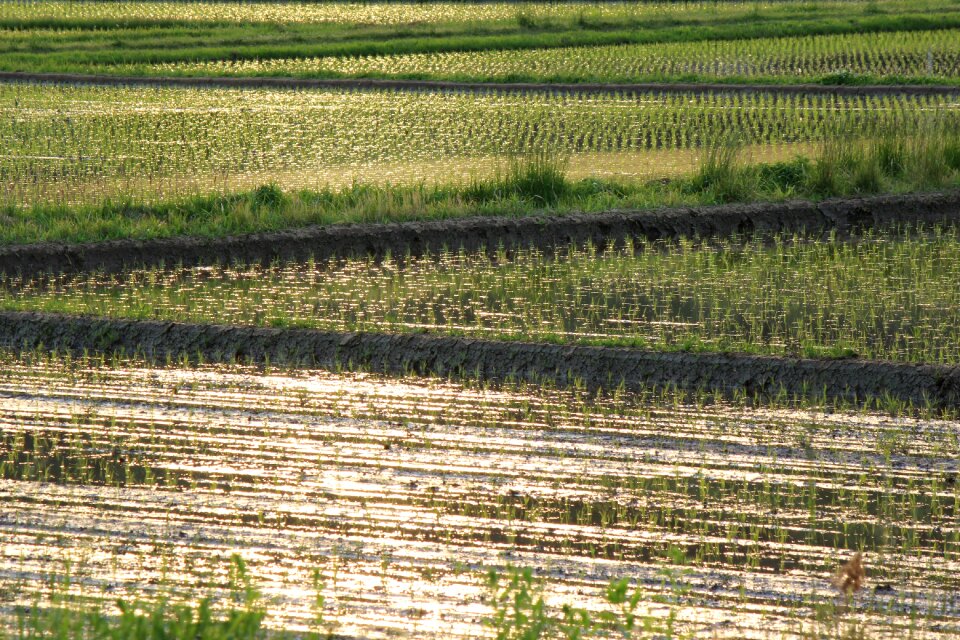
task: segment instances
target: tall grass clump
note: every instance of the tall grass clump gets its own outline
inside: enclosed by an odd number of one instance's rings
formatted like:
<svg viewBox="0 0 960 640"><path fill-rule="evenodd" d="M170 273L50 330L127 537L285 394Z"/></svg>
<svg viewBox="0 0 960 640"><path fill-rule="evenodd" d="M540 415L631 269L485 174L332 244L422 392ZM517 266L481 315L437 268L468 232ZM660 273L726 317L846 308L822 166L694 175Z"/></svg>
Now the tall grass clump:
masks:
<svg viewBox="0 0 960 640"><path fill-rule="evenodd" d="M914 135L908 138L905 168L908 179L918 184L936 187L942 186L947 180L951 173L957 169L957 156L960 151L960 127L941 118L933 118L923 122Z"/></svg>
<svg viewBox="0 0 960 640"><path fill-rule="evenodd" d="M485 202L501 200L521 200L547 206L554 205L571 191L571 183L567 177L567 158L549 150L511 157L505 170L500 168L494 177L488 180L475 180L466 189L464 195L466 200L476 202Z"/></svg>
<svg viewBox="0 0 960 640"><path fill-rule="evenodd" d="M290 199L276 183L270 183L262 186L255 189L250 196L252 206L256 210L266 209L271 210L279 210L290 204Z"/></svg>
<svg viewBox="0 0 960 640"><path fill-rule="evenodd" d="M733 202L751 199L756 195L759 185L757 172L746 167L742 159L743 139L736 134L728 134L715 139L706 145L699 170L689 183L689 188L693 191L710 192L716 200L723 202Z"/></svg>
<svg viewBox="0 0 960 640"><path fill-rule="evenodd" d="M826 137L814 162L807 188L809 195L824 196L871 193L906 187L914 190L943 187L960 167L960 127L938 114L912 123L886 123L866 135L850 128L837 128Z"/></svg>

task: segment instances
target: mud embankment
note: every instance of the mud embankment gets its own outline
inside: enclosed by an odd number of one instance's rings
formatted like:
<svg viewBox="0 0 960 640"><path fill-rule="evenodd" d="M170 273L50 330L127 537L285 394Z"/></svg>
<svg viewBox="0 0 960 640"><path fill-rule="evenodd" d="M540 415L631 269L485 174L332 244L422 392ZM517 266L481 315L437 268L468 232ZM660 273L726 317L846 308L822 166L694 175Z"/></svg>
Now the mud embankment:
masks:
<svg viewBox="0 0 960 640"><path fill-rule="evenodd" d="M366 256L420 256L448 250L485 251L526 247L546 250L589 243L599 248L630 239L652 240L690 238L720 238L738 235L766 236L799 233L821 236L833 233L842 238L869 230L921 224L960 223L960 190L940 193L829 200L818 203L799 201L769 204L733 205L555 216L505 217L474 217L433 221L378 224L348 224L308 227L286 231L217 238L181 237L150 240L125 240L83 244L46 243L0 247L0 273L29 277L48 272L68 274L95 271L118 273L130 268L244 263L251 264L314 259L320 261Z"/></svg>
<svg viewBox="0 0 960 640"><path fill-rule="evenodd" d="M865 85L861 86L808 84L640 83L520 83L358 78L228 77L131 76L104 74L4 72L0 73L0 82L25 82L119 86L125 85L179 87L375 90L481 93L501 92L520 93L585 94L603 95L630 93L676 94L681 93L752 93L807 94L856 96L877 95L947 95L960 94L960 86L946 85Z"/></svg>
<svg viewBox="0 0 960 640"><path fill-rule="evenodd" d="M816 360L742 355L667 353L621 348L488 341L418 334L374 334L124 320L31 313L5 312L0 314L0 347L16 351L55 350L59 352L136 355L155 362L179 361L184 357L209 362L273 364L333 369L344 368L391 374L414 374L499 381L509 380L566 385L581 383L591 388L640 390L654 388L717 391L729 396L741 393L749 397L808 396L861 402L867 399L890 398L920 406L960 407L960 367L854 360Z"/></svg>

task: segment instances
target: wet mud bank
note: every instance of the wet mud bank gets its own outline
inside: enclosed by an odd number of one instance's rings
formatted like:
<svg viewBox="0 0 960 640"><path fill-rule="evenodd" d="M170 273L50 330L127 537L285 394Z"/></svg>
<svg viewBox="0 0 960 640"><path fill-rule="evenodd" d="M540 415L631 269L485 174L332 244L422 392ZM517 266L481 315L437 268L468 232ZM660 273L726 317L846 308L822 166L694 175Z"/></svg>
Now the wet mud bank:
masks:
<svg viewBox="0 0 960 640"><path fill-rule="evenodd" d="M867 230L942 223L960 223L960 190L935 193L824 200L818 203L795 201L780 203L742 204L651 210L621 210L602 213L509 218L489 216L417 222L316 226L285 231L216 238L180 237L149 240L124 240L84 244L46 243L0 247L0 272L27 278L48 272L65 274L97 271L116 274L128 269L241 263L263 264L314 259L319 262L365 256L375 257L436 254L445 250L492 251L527 247L547 250L590 243L599 248L630 239L654 240L804 233L821 237L835 232L841 239Z"/></svg>
<svg viewBox="0 0 960 640"><path fill-rule="evenodd" d="M490 341L418 334L337 333L303 329L284 329L127 320L4 311L0 315L0 347L15 351L54 350L60 352L136 356L155 362L180 361L187 358L206 362L272 364L287 366L359 370L391 374L412 374L500 381L524 381L562 386L582 384L592 389L614 389L622 385L629 390L668 388L720 392L727 396L745 394L749 397L801 396L860 402L880 398L939 408L960 408L960 367L854 360L816 360L762 356L652 352L637 349Z"/></svg>
<svg viewBox="0 0 960 640"><path fill-rule="evenodd" d="M26 82L115 86L132 85L139 86L310 89L378 90L477 93L505 92L512 93L592 94L603 95L637 92L666 94L689 93L759 93L861 96L872 95L960 95L960 86L946 85L828 85L805 83L796 84L704 83L522 83L360 78L239 77L177 76L129 76L105 74L40 73L0 71L0 82Z"/></svg>

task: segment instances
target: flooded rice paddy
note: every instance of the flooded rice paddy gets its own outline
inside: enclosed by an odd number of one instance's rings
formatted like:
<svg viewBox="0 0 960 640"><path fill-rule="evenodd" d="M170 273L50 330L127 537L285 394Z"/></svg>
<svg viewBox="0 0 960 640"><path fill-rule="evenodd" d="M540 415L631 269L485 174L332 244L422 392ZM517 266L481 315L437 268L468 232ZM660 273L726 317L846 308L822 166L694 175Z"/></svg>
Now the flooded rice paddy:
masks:
<svg viewBox="0 0 960 640"><path fill-rule="evenodd" d="M273 182L289 190L348 186L356 181L378 184L453 183L494 174L511 155L544 152L568 159L570 177L654 178L686 172L696 166L703 144L734 134L748 147L745 159L760 161L791 157L841 128L865 132L915 123L938 113L956 116L956 99L946 96L775 96L768 94L709 95L696 93L667 95L628 93L621 95L480 94L432 92L46 86L11 83L0 88L0 201L19 207L36 203L100 204L104 199L160 199L247 188Z"/></svg>
<svg viewBox="0 0 960 640"><path fill-rule="evenodd" d="M632 395L592 398L574 391L460 386L436 380L242 369L176 369L4 356L0 381L0 608L33 602L34 594L50 589L49 573L70 570L70 590L92 600L172 593L176 599L225 594L230 555L243 555L269 607L271 627L306 630L315 616L314 570L318 568L326 628L349 637L489 637L482 573L490 568L535 566L551 609L566 603L603 610L602 592L611 578L630 577L643 591L638 611L656 621L675 618L675 629L699 637L794 637L821 632L870 638L947 637L960 633L960 423L937 420L683 404L667 397ZM847 604L830 586L830 575L856 550L864 551L869 581Z"/></svg>
<svg viewBox="0 0 960 640"><path fill-rule="evenodd" d="M682 17L696 15L707 7L733 15L747 13L753 7L739 1L721 9L709 2L689 2L679 5L671 2L639 4L628 2L554 4L550 3L524 3L521 7L515 2L466 3L462 2L395 2L384 4L357 2L318 3L312 2L259 2L200 4L173 0L164 0L151 3L95 1L81 3L57 1L19 5L7 3L0 5L0 18L41 21L115 21L120 24L127 23L173 22L180 23L269 23L292 24L328 23L369 25L442 24L461 22L516 22L520 13L532 18L577 20L586 14L591 18L647 19L666 16ZM824 3L824 9L842 10L844 3L835 1ZM907 3L886 3L894 8L911 6Z"/></svg>
<svg viewBox="0 0 960 640"><path fill-rule="evenodd" d="M960 235L950 228L867 235L855 242L780 237L773 241L735 239L708 243L637 242L624 248L564 250L556 257L531 249L492 256L450 252L436 258L353 259L337 264L242 265L143 271L120 275L83 275L0 282L0 309L60 312L112 317L370 332L432 332L481 338L640 346L665 349L714 350L813 356L857 354L868 358L947 364L960 364Z"/></svg>
<svg viewBox="0 0 960 640"><path fill-rule="evenodd" d="M227 75L330 76L334 74L385 77L418 77L444 79L478 79L508 81L519 77L600 82L629 82L641 78L672 76L813 78L828 73L858 73L879 76L929 75L944 78L955 77L960 69L960 54L954 45L960 33L954 30L833 35L722 41L705 46L703 42L664 43L521 50L464 51L361 56L348 58L328 57L165 63L151 66L153 74Z"/></svg>

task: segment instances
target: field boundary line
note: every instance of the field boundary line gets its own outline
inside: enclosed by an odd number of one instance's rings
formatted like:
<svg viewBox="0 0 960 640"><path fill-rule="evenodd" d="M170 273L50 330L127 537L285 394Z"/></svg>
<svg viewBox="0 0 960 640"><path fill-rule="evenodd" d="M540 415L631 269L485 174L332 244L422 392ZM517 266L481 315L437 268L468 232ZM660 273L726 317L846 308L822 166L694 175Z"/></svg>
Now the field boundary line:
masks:
<svg viewBox="0 0 960 640"><path fill-rule="evenodd" d="M144 240L126 239L92 243L43 243L0 246L0 273L28 278L47 273L69 274L94 272L117 273L134 268L153 268L243 263L304 262L311 259L322 262L368 256L372 258L435 255L447 250L492 253L502 249L534 248L546 251L589 244L601 249L630 240L660 240L724 238L739 236L771 237L778 234L847 238L871 229L960 224L960 189L942 192L804 201L634 210L513 217L483 216L389 223L336 224L228 237L198 237L182 236Z"/></svg>
<svg viewBox="0 0 960 640"><path fill-rule="evenodd" d="M510 93L594 94L649 93L673 94L678 93L744 93L821 94L854 96L883 95L947 95L960 94L960 85L822 85L809 83L787 84L661 83L518 83L360 78L306 78L271 76L256 77L156 76L134 76L103 74L51 73L0 71L0 83L36 83L118 86L198 87L300 89L386 90L479 93L503 92Z"/></svg>
<svg viewBox="0 0 960 640"><path fill-rule="evenodd" d="M851 359L836 360L711 353L662 352L627 348L499 341L421 334L389 334L131 320L25 312L0 312L0 347L17 352L54 351L62 353L133 357L156 363L191 361L355 370L398 375L412 374L492 381L519 381L560 386L583 385L591 389L667 389L717 392L722 395L752 398L819 398L857 403L890 398L916 407L953 408L960 406L960 366L932 365Z"/></svg>

